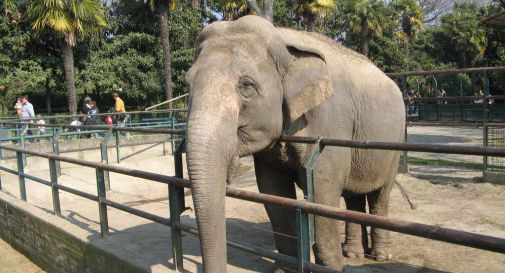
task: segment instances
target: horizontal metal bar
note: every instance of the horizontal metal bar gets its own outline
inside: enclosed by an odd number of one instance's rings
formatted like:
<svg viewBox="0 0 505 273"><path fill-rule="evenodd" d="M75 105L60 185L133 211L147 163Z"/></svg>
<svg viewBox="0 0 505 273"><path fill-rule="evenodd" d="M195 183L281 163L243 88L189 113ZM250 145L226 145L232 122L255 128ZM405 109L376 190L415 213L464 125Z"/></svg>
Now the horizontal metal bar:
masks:
<svg viewBox="0 0 505 273"><path fill-rule="evenodd" d="M47 186L51 186L51 182L47 180L34 176L30 175L26 173L21 173L19 175L35 182L37 182L41 184L43 184Z"/></svg>
<svg viewBox="0 0 505 273"><path fill-rule="evenodd" d="M455 69L432 70L426 71L412 71L408 72L390 73L386 73L389 77L416 76L425 76L436 75L459 74L467 73L490 72L494 72L505 71L505 66L500 66L496 67L481 67L477 68Z"/></svg>
<svg viewBox="0 0 505 273"><path fill-rule="evenodd" d="M479 99L484 99L489 100L493 99L494 100L504 100L505 96L501 95L496 95L494 96L477 96L479 97L474 96L470 96L442 97L425 97L405 99L405 100L418 101L471 101ZM482 103L479 104L482 105Z"/></svg>
<svg viewBox="0 0 505 273"><path fill-rule="evenodd" d="M428 126L437 127L469 127L471 128L482 127L482 122L427 122L409 121L405 124L410 127L415 126L423 126L430 127Z"/></svg>
<svg viewBox="0 0 505 273"><path fill-rule="evenodd" d="M98 196L81 191L75 189L59 184L55 184L55 187L63 191L74 194L87 199L98 202Z"/></svg>
<svg viewBox="0 0 505 273"><path fill-rule="evenodd" d="M297 258L293 257L280 253L275 252L269 249L264 248L247 244L238 241L227 239L227 245L250 253L278 261L281 261L290 264L294 267L296 266ZM331 268L311 263L308 263L303 267L307 270L311 270L311 272L324 273L340 273L341 271ZM174 223L175 227L183 231L195 236L200 236L197 228L189 225L178 222Z"/></svg>
<svg viewBox="0 0 505 273"><path fill-rule="evenodd" d="M127 147L143 145L157 144L161 144L165 142L170 142L170 138L166 140L162 140L146 141L138 143L128 143L120 144L119 147ZM59 154L75 152L84 151L99 150L101 146L97 146L95 147L76 148L70 149L61 150L60 149ZM7 159L11 159L17 157L15 156L5 156L2 158ZM109 148L116 148L115 144L110 144L106 147ZM0 147L4 147L6 146L2 146Z"/></svg>
<svg viewBox="0 0 505 273"><path fill-rule="evenodd" d="M125 114L129 115L140 114L146 114L167 113L186 112L189 110L186 108L183 108L179 109L168 109L148 111L137 111L125 112L103 113L99 113L94 115L97 116L102 117L105 116L115 116ZM63 119L69 119L92 116L91 115L83 114L78 114L76 115L68 115L48 116L44 116L43 118L44 120ZM3 123L4 119L6 121L13 121L20 120L16 117L3 117L5 118L0 118L0 123ZM31 119L23 119L26 120L39 120L39 118L33 118Z"/></svg>
<svg viewBox="0 0 505 273"><path fill-rule="evenodd" d="M416 236L441 241L505 254L505 239L445 228L434 225L427 225L413 222L409 222L380 216L353 211L302 201L258 193L250 192L234 188L227 188L227 196L241 199L263 204L274 204L283 206L289 209L295 209L299 208L309 213L334 219L352 222Z"/></svg>
<svg viewBox="0 0 505 273"><path fill-rule="evenodd" d="M43 184L47 186L51 186L51 182L38 177L33 176L26 173L19 173L18 171L14 170L1 166L0 165L0 170L4 171L11 174L20 176L36 182Z"/></svg>
<svg viewBox="0 0 505 273"><path fill-rule="evenodd" d="M0 170L15 175L19 175L19 172L18 171L7 168L0 165ZM16 156L12 157L15 158L15 157Z"/></svg>
<svg viewBox="0 0 505 273"><path fill-rule="evenodd" d="M457 154L483 156L492 156L505 157L505 148L482 147L472 146L450 145L429 144L415 143L376 142L370 141L342 140L311 137L282 136L279 141L299 143L314 144L319 140L321 144L329 146L347 147L351 148L368 149L390 150L403 151L410 151L436 153Z"/></svg>
<svg viewBox="0 0 505 273"><path fill-rule="evenodd" d="M165 184L172 184L176 186L189 188L191 183L187 180L171 176L169 176L133 169L123 167L115 165L111 165L84 160L62 156L48 153L37 152L35 151L6 146L2 146L2 149L18 152L21 152L29 155L42 157L55 160L84 166L94 168L96 168L122 174L154 181L159 182Z"/></svg>
<svg viewBox="0 0 505 273"><path fill-rule="evenodd" d="M109 130L127 132L139 132L148 133L171 134L185 134L186 131L182 129L158 129L154 128L132 127L123 127L103 125L84 125L76 126L78 125L60 124L46 124L45 127L70 128L74 129L91 130L101 130L105 131ZM1 122L6 124L21 125L26 125L31 123L19 122Z"/></svg>
<svg viewBox="0 0 505 273"><path fill-rule="evenodd" d="M149 213L133 208L117 202L107 199L101 201L106 204L108 204L107 205L122 211L144 218L163 225L170 226L171 226L170 218L165 218Z"/></svg>

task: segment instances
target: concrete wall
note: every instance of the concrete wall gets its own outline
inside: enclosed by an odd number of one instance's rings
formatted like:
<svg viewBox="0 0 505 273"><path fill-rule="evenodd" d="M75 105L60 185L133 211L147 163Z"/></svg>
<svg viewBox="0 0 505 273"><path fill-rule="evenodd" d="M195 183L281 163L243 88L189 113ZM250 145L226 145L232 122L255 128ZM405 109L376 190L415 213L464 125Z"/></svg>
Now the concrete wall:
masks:
<svg viewBox="0 0 505 273"><path fill-rule="evenodd" d="M107 247L106 240L102 239L96 234L92 236L88 233L61 218L48 213L4 193L0 192L0 237L26 256L43 269L49 273L71 273L75 272L106 273L125 273L148 272L128 263L129 257L125 255L118 257L106 251Z"/></svg>

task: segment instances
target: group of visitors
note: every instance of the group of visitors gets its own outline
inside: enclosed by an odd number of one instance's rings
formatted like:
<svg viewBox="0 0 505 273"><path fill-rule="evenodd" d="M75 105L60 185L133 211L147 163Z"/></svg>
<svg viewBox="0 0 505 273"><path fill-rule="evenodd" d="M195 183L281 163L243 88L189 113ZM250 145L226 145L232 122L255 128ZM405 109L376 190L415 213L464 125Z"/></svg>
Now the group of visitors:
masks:
<svg viewBox="0 0 505 273"><path fill-rule="evenodd" d="M32 131L29 127L31 122L37 125L37 135L41 135L45 134L45 122L40 114L35 116L35 114L33 106L29 101L28 95L25 95L18 98L14 106L16 114L21 121L25 123L21 128L21 132L20 132L22 136L29 135L33 135ZM39 140L30 139L29 142L37 141Z"/></svg>
<svg viewBox="0 0 505 273"><path fill-rule="evenodd" d="M33 135L33 131L37 131L37 135L45 135L45 122L41 115L35 115L34 107L29 101L28 95L24 95L17 99L14 105L17 117L23 122L20 133L22 135ZM87 96L84 99L81 110L82 118L74 117L69 124L78 126L83 125L97 125L102 123L99 116L99 112L96 101ZM126 112L125 106L123 101L117 93L113 93L114 107L109 110L110 115L105 117L105 124L111 125L116 121L119 127L124 127L129 118ZM33 142L35 140L31 139L29 140ZM75 129L76 132L81 130ZM92 137L91 133L88 137Z"/></svg>

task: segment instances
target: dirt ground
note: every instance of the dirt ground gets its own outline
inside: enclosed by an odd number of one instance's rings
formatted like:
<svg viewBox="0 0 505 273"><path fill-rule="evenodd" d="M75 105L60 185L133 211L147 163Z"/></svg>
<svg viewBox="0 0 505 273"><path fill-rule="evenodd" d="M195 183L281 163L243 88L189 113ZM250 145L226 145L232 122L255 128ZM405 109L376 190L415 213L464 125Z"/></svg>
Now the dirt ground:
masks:
<svg viewBox="0 0 505 273"><path fill-rule="evenodd" d="M15 250L8 244L4 241L0 239L0 273L46 273L42 270L25 257Z"/></svg>
<svg viewBox="0 0 505 273"><path fill-rule="evenodd" d="M412 210L396 186L393 190L390 207L390 217L410 221L505 238L505 186L480 182L481 171L455 167L410 165L411 175L398 175L397 181L405 188L417 208ZM347 265L345 272L359 273L386 272L424 272L428 273L455 272L505 272L505 255L396 233L392 233L394 260L387 262L376 262L369 258L345 260ZM112 235L107 239L110 244L132 254L131 260L149 268L154 272L166 272L161 269L173 268L169 246L169 233L165 227L110 209L109 216ZM228 238L267 248L273 249L273 237L267 216L262 205L235 199L226 198ZM135 180L119 175L111 175L112 191L108 193L108 198L127 205L166 217L168 212L166 186ZM463 145L479 145L480 130L470 129L413 127L409 131L409 142L448 143ZM60 196L65 219L90 232L90 241L100 237L96 204L64 193ZM229 272L235 273L250 272L269 272L273 263L269 260L230 248L228 252ZM150 152L151 156L143 153L122 162L122 166L173 175L173 164L171 157ZM86 169L64 164L60 183L94 193L96 189L93 169ZM185 264L189 272L201 272L201 261L197 239L186 234L183 240ZM30 203L47 210L51 211L50 191L30 182L27 188ZM257 192L253 173L249 170L231 186ZM18 196L17 178L4 174L3 191ZM184 223L195 224L194 211L188 210L181 216ZM39 170L32 166L28 173L48 178L47 168ZM452 160L481 162L482 158L459 157L451 155L448 159ZM440 156L431 154L411 153L416 156L429 158ZM186 196L186 206L193 207L189 191Z"/></svg>

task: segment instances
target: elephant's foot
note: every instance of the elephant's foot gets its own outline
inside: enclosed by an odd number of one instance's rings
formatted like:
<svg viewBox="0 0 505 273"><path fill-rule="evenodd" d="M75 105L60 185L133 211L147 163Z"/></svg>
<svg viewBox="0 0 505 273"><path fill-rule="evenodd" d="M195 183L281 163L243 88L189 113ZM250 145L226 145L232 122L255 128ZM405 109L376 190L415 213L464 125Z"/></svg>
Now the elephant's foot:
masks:
<svg viewBox="0 0 505 273"><path fill-rule="evenodd" d="M362 245L360 244L353 244L345 243L343 246L343 255L346 257L355 259L356 258L364 258L364 250Z"/></svg>
<svg viewBox="0 0 505 273"><path fill-rule="evenodd" d="M287 267L282 263L276 262L273 266L272 273L296 273L297 271Z"/></svg>
<svg viewBox="0 0 505 273"><path fill-rule="evenodd" d="M374 247L371 253L371 256L375 258L375 260L380 261L390 260L394 257L392 252L389 247L385 247L378 246Z"/></svg>
<svg viewBox="0 0 505 273"><path fill-rule="evenodd" d="M316 257L316 263L325 266L334 268L338 270L342 270L344 266L344 262L342 256L343 255L335 255L333 259L327 259L321 260L320 258Z"/></svg>

